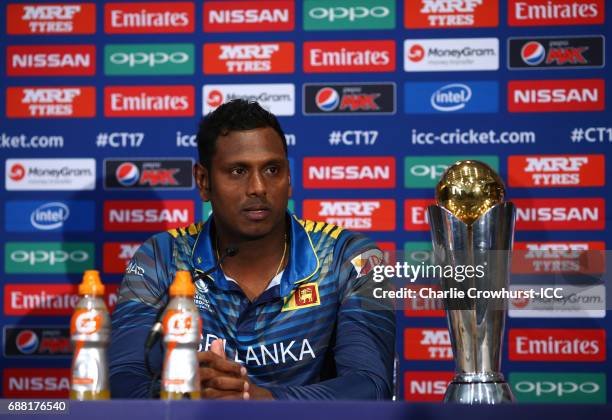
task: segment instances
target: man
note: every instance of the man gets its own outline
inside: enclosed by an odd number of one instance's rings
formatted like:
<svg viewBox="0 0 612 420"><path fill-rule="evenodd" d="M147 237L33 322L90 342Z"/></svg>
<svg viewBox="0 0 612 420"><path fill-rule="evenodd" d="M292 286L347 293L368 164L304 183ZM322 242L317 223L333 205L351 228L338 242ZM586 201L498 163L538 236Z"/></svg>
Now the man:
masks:
<svg viewBox="0 0 612 420"><path fill-rule="evenodd" d="M113 314L113 328L110 355L111 395L116 398L147 397L152 378L145 368L143 352L144 341L160 307L167 302L167 290L177 270L189 270L196 281L197 290L195 300L202 317L202 342L199 357L203 398L246 399L383 399L391 397L395 339L395 323L393 310L372 298L372 266L381 262L382 253L365 237L322 222L301 221L285 209L292 190L285 136L276 118L256 103L236 99L221 106L202 119L197 138L200 162L194 166L194 176L202 200L211 202L213 211L207 222L155 235L143 244L129 265L120 289L119 302ZM150 360L155 369L162 370L161 349L156 346ZM237 255L223 257L231 247L238 247ZM213 268L211 275L202 275Z"/></svg>

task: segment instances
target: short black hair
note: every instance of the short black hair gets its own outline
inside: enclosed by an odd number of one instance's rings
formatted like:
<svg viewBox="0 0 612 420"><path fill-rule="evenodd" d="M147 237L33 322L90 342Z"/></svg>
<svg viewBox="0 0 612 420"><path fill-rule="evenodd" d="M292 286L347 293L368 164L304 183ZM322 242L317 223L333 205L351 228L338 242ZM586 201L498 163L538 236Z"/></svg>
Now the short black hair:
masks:
<svg viewBox="0 0 612 420"><path fill-rule="evenodd" d="M270 127L280 136L285 154L288 157L286 138L277 118L271 113L260 106L257 102L240 99L235 99L221 105L213 111L204 116L200 122L197 137L197 144L200 164L201 163L210 171L212 159L216 150L216 141L220 136L224 136L233 131L239 131Z"/></svg>

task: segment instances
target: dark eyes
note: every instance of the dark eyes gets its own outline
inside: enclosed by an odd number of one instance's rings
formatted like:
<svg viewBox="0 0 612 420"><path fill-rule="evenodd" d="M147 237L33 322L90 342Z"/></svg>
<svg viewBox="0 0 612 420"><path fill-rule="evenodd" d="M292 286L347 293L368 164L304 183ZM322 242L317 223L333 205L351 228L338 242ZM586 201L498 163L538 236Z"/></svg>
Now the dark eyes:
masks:
<svg viewBox="0 0 612 420"><path fill-rule="evenodd" d="M247 173L247 169L243 167L234 167L236 168L231 168L230 173L234 176L241 176L246 174ZM280 171L280 167L275 165L270 165L272 166L269 166L264 169L264 173L270 175L275 175L279 173Z"/></svg>

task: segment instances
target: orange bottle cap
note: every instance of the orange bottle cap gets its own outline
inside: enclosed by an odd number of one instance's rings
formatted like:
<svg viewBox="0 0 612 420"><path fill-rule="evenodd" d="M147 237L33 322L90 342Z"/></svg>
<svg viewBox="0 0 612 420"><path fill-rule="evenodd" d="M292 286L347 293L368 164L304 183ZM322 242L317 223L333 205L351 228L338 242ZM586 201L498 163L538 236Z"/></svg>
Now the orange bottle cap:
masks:
<svg viewBox="0 0 612 420"><path fill-rule="evenodd" d="M79 286L79 295L93 295L100 296L104 294L105 288L101 282L99 272L96 270L88 270L84 272L82 282Z"/></svg>
<svg viewBox="0 0 612 420"><path fill-rule="evenodd" d="M175 276L173 282L170 287L169 291L171 296L194 296L196 290L191 275L189 271L178 271Z"/></svg>

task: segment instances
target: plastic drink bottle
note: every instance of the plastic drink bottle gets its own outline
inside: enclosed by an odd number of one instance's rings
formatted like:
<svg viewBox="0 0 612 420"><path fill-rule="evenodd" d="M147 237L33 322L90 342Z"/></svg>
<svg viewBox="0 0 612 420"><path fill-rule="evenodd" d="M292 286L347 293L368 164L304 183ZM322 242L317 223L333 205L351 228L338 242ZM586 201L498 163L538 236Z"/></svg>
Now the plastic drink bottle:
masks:
<svg viewBox="0 0 612 420"><path fill-rule="evenodd" d="M200 385L199 366L197 358L197 352L200 341L201 325L201 320L199 312L194 302L195 286L188 271L178 271L169 290L170 300L162 317L163 331L163 340L165 351L162 374L160 399L200 399Z"/></svg>
<svg viewBox="0 0 612 420"><path fill-rule="evenodd" d="M95 270L89 270L84 273L82 282L79 286L79 294L81 298L71 319L71 338L74 349L71 372L71 378L70 399L83 400L104 400L110 398L108 371L107 346L110 340L110 319L107 308L103 300L104 286L100 280L99 272Z"/></svg>

